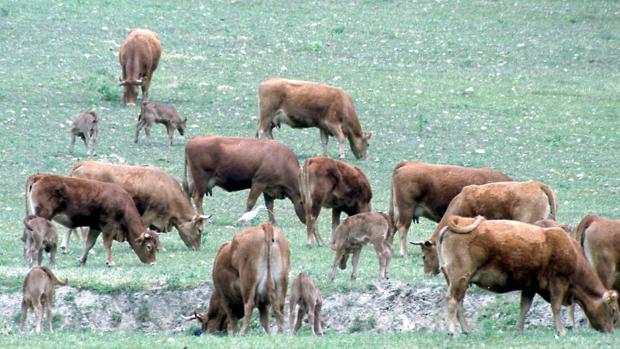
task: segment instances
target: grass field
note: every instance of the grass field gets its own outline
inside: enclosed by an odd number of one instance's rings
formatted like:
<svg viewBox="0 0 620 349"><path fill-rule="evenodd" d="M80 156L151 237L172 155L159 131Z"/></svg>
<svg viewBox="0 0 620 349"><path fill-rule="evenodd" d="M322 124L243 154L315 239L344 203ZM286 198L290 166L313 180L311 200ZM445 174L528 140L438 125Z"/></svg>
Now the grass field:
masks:
<svg viewBox="0 0 620 349"><path fill-rule="evenodd" d="M160 3L146 6L137 1L0 1L0 114L4 123L0 131L0 233L0 293L17 291L28 269L22 257L23 184L28 175L38 172L66 173L73 163L87 156L79 143L74 157L68 154L68 123L78 112L93 108L102 116L97 159L158 166L180 179L183 173L183 144L193 135L255 136L258 82L272 76L324 82L343 87L353 98L364 129L373 132L368 161L356 161L348 150L346 160L361 167L372 181L374 210L387 210L391 170L400 160L419 160L435 163L494 167L519 180L540 180L554 187L560 200L559 220L574 225L589 212L619 219L620 166L620 4L616 1L322 1L201 1ZM175 232L162 238L166 248L153 268L142 265L126 244L115 243L112 250L118 267L106 268L101 242L85 267L77 266L81 248L73 239L71 253L60 256L56 272L74 285L104 293L158 287L185 287L210 282L211 265L217 248L237 231L236 220L243 212L247 191L229 194L217 188L205 201L205 212L214 214L199 252L188 251ZM190 125L185 137L175 136L176 145L167 147L164 127L154 127L152 146L132 144L138 110L120 106L118 46L132 27L148 27L160 35L164 52L150 88L151 100L173 104ZM158 345L174 347L214 341L219 346L333 346L337 345L410 346L412 341L421 345L445 346L454 344L443 334L416 333L382 337L367 335L315 339L307 337L279 339L181 338L169 343L166 335L77 333L69 332L25 341L19 334L0 338L0 346L19 347L65 337L78 347L114 340L134 347ZM314 276L324 295L364 287L376 280L378 262L370 248L363 253L357 283L349 283L350 270L338 273L334 285L325 281L333 256L330 248L305 248L305 227L296 220L290 201L276 201L276 216L292 247L292 276L303 270ZM502 333L470 336L463 345L564 347L595 343L620 342L620 335L602 336L589 331L573 333L568 340L554 341L551 326L516 339L511 328ZM294 130L285 126L274 131L275 138L290 146L302 161L321 152L317 129ZM416 250L411 259L394 258L390 270L392 278L416 285L443 285L444 279L424 277ZM410 230L410 239L427 238L435 225L425 220ZM323 236L329 238L329 212L323 211L318 221ZM329 155L338 155L332 138Z"/></svg>

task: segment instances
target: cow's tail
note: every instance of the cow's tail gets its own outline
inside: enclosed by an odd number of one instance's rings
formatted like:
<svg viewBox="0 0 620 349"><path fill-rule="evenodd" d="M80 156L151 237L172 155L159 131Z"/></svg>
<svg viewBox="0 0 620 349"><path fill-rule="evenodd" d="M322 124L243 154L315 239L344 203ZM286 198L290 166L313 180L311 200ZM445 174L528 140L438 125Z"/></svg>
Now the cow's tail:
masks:
<svg viewBox="0 0 620 349"><path fill-rule="evenodd" d="M268 222L264 222L261 226L264 232L265 243L266 247L267 273L267 292L270 305L275 302L276 298L276 294L274 281L272 273L272 246L275 242L274 235L274 231L273 226Z"/></svg>
<svg viewBox="0 0 620 349"><path fill-rule="evenodd" d="M396 230L396 223L399 218L399 211L396 203L395 203L394 182L392 176L392 182L390 188L390 192L389 205L387 219L389 227L388 230L388 234L387 238L392 244L394 233Z"/></svg>
<svg viewBox="0 0 620 349"><path fill-rule="evenodd" d="M64 278L66 279L63 281L59 280L55 275L49 268L45 266L41 266L40 268L49 276L51 280L53 285L57 285L64 286L68 284L68 279Z"/></svg>
<svg viewBox="0 0 620 349"><path fill-rule="evenodd" d="M543 183L540 183L540 187L541 189L545 194L547 196L550 207L550 211L549 218L553 220L556 220L556 218L558 207L557 197L554 191L547 185Z"/></svg>
<svg viewBox="0 0 620 349"><path fill-rule="evenodd" d="M39 175L31 175L27 180L25 184L24 192L25 194L25 208L26 216L27 216L31 215L30 198L30 196L32 189L33 184L39 179Z"/></svg>
<svg viewBox="0 0 620 349"><path fill-rule="evenodd" d="M73 177L79 169L79 168L83 166L83 162L81 160L73 165L69 171L68 175Z"/></svg>
<svg viewBox="0 0 620 349"><path fill-rule="evenodd" d="M385 218L387 224L387 228L384 237L384 246L390 247L389 248L391 252L392 249L392 239L394 235L394 227L391 222L389 216L382 212L378 212Z"/></svg>
<svg viewBox="0 0 620 349"><path fill-rule="evenodd" d="M474 222L466 226L461 226L457 224L458 219L454 216L452 216L447 219L447 226L450 231L455 233L462 234L466 234L472 232L486 219L482 216L477 216Z"/></svg>
<svg viewBox="0 0 620 349"><path fill-rule="evenodd" d="M585 217L579 222L579 223L574 233L574 238L579 242L583 249L585 238L585 232L590 225L598 218L596 215L589 215Z"/></svg>
<svg viewBox="0 0 620 349"><path fill-rule="evenodd" d="M185 154L184 159L184 174L182 186L185 194L189 201L191 202L191 198L193 190L194 185L193 181L193 177L189 176L192 178L188 178L188 164L187 154Z"/></svg>
<svg viewBox="0 0 620 349"><path fill-rule="evenodd" d="M305 208L309 207L310 201L310 192L309 194L310 186L310 174L308 170L308 167L310 163L310 159L306 159L303 164L300 168L299 181L300 185L300 189L303 203Z"/></svg>

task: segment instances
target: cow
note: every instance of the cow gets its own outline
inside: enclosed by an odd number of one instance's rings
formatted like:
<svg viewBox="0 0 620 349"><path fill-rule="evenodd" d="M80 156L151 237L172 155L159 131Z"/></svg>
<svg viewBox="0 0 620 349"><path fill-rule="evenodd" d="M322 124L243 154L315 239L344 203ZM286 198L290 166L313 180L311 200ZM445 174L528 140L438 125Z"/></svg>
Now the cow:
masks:
<svg viewBox="0 0 620 349"><path fill-rule="evenodd" d="M558 207L557 197L551 188L543 183L532 181L525 182L497 182L480 185L470 185L465 187L450 203L444 215L433 232L430 239L422 242L410 242L421 247L425 274L439 274L439 267L436 250L436 242L442 228L446 226L446 221L449 216L454 215L468 217L483 216L488 219L509 219L529 223L533 223L539 220L547 218L555 219Z"/></svg>
<svg viewBox="0 0 620 349"><path fill-rule="evenodd" d="M561 224L554 220L550 219L542 219L532 223L540 227L547 228L558 227L563 229L569 236L574 237L574 229L568 224Z"/></svg>
<svg viewBox="0 0 620 349"><path fill-rule="evenodd" d="M236 234L232 241L226 243L221 246L215 258L212 271L214 290L211 296L208 312L200 314L194 310L194 315L186 319L197 319L202 325L203 331L214 333L220 332L226 329L230 335L236 333L238 320L243 319L239 334L246 335L254 306L259 309L260 317L260 322L266 333L270 335L269 316L269 308L271 307L277 322L278 332L284 332L284 307L290 268L290 252L288 242L280 230L276 229L269 223L265 222L258 226L244 229Z"/></svg>
<svg viewBox="0 0 620 349"><path fill-rule="evenodd" d="M31 211L36 215L56 222L68 228L73 228L86 226L90 228L85 245L84 253L80 259L81 265L85 265L89 251L94 245L98 237L102 232L107 266L114 266L111 250L112 240L122 242L127 241L142 262L155 265L156 259L156 251L159 244L158 233L148 230L143 223L133 201L127 192L117 184L85 179L46 174L34 174L27 179L25 187L25 199L27 216Z"/></svg>
<svg viewBox="0 0 620 349"><path fill-rule="evenodd" d="M266 207L269 211L269 221L275 225L274 208L274 200L287 198L293 203L296 215L302 223L305 223L305 212L303 206L299 183L299 174L300 170L298 161L292 150L285 145L276 141L247 138L212 136L199 136L191 138L185 149L185 166L183 187L188 197L192 197L198 214L203 214L202 200L205 194L212 195L212 188L217 186L229 192L250 189L246 204L246 211L251 211L262 192Z"/></svg>
<svg viewBox="0 0 620 349"><path fill-rule="evenodd" d="M332 234L340 223L341 212L345 212L349 216L364 212L370 212L372 195L371 187L367 177L360 168L339 160L332 159L325 157L313 157L305 160L300 176L301 190L304 198L305 218L307 230L307 245L312 247L314 237L320 246L323 242L319 233L316 221L322 207L332 208Z"/></svg>
<svg viewBox="0 0 620 349"><path fill-rule="evenodd" d="M138 122L136 126L135 137L134 141L137 145L140 132L143 128L150 144L151 142L151 137L150 133L152 126L156 123L165 125L169 141L169 145L172 146L175 128L182 137L185 131L187 118L182 119L174 107L166 104L153 102L143 102L141 105L141 111L138 118Z"/></svg>
<svg viewBox="0 0 620 349"><path fill-rule="evenodd" d="M475 168L456 166L428 164L429 163L404 161L397 164L394 168L392 176L391 193L389 204L389 215L394 233L399 232L400 238L400 254L403 258L408 256L407 245L407 234L412 222L419 223L419 218L423 217L436 222L440 221L452 199L467 185L481 185L486 183L512 181L510 177L500 172L490 168ZM393 235L389 237L391 245L393 241Z"/></svg>
<svg viewBox="0 0 620 349"><path fill-rule="evenodd" d="M620 220L612 220L596 215L588 215L581 220L575 231L576 238L579 242L584 252L587 259L592 265L603 284L607 288L613 289L620 292ZM620 308L620 301L618 305Z"/></svg>
<svg viewBox="0 0 620 349"><path fill-rule="evenodd" d="M308 314L308 323L312 326L312 330L314 334L319 336L323 335L321 319L322 298L319 289L315 285L312 279L309 275L303 273L299 273L292 284L289 302L289 325L291 332L296 333L301 327L305 315ZM297 317L295 321L295 311L297 307Z"/></svg>
<svg viewBox="0 0 620 349"><path fill-rule="evenodd" d="M55 263L57 246L57 234L54 225L49 221L43 218L32 215L28 215L23 219L24 229L22 240L24 243L24 258L33 266L41 266L44 251L49 254L49 264L54 267Z"/></svg>
<svg viewBox="0 0 620 349"><path fill-rule="evenodd" d="M77 163L70 169L69 176L77 178L89 179L118 184L130 195L145 225L153 227L161 232L168 232L174 227L187 247L196 250L200 249L204 222L209 216L197 215L176 179L156 167L135 166L107 163L95 161L82 161ZM66 249L68 241L68 235L66 235L61 248Z"/></svg>
<svg viewBox="0 0 620 349"><path fill-rule="evenodd" d="M379 279L384 279L388 278L388 269L392 254L392 248L387 238L391 233L391 227L388 216L381 212L367 212L354 215L347 218L338 226L332 235L331 249L335 251L335 256L331 272L328 279L333 282L338 264L341 269L345 270L348 256L352 254L352 259L353 271L351 276L351 280L356 280L359 260L362 248L369 242L373 245L379 261Z"/></svg>
<svg viewBox="0 0 620 349"><path fill-rule="evenodd" d="M594 329L606 332L612 332L614 319L617 315L617 292L606 289L580 251L577 243L560 228L544 228L521 222L506 220L487 220L483 217L467 218L449 215L438 239L438 257L441 270L447 280L448 325L450 334L457 335L457 318L463 332L467 332L468 328L464 314L463 301L469 284L475 284L481 288L499 293L521 291L520 316L516 326L519 332L523 331L525 316L531 306L534 295L538 294L550 303L556 330L561 336L567 332L561 321L560 310L562 304L566 305L576 302L581 306Z"/></svg>
<svg viewBox="0 0 620 349"><path fill-rule="evenodd" d="M142 101L148 101L148 92L153 73L158 66L161 54L161 45L159 37L157 34L147 29L132 29L120 47L119 56L119 60L122 70L122 77L119 77L119 85L124 87L123 102L130 106L135 106L137 98L136 86L140 86L142 90Z"/></svg>
<svg viewBox="0 0 620 349"><path fill-rule="evenodd" d="M97 113L94 111L88 111L80 114L72 121L70 132L70 146L69 150L70 154L73 154L76 138L76 137L80 137L83 141L88 154L96 154L96 144L98 136L98 131L99 119Z"/></svg>
<svg viewBox="0 0 620 349"><path fill-rule="evenodd" d="M288 124L291 128L302 128L317 127L320 131L320 135L324 156L328 156L327 145L329 136L335 137L338 141L339 153L340 158L343 159L345 154L344 142L347 137L354 156L358 159L367 159L368 141L373 133L363 131L353 104L352 98L340 88L312 82L273 78L260 82L258 95L260 114L257 127L257 137L273 139L272 129L282 123Z"/></svg>
<svg viewBox="0 0 620 349"><path fill-rule="evenodd" d="M68 280L60 281L49 268L42 266L35 266L29 271L24 280L22 291L23 295L21 307L21 312L20 331L23 331L24 325L27 318L27 313L30 308L34 311L36 318L36 333L41 333L45 307L49 331L53 333L52 316L52 304L55 293L55 286L59 285L64 286L68 284Z"/></svg>

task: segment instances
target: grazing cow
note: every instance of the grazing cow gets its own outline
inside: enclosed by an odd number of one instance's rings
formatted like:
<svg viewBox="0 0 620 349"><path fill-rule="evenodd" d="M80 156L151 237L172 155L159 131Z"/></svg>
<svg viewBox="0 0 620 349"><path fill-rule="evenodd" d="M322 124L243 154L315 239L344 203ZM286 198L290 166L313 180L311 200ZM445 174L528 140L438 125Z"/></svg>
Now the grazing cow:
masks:
<svg viewBox="0 0 620 349"><path fill-rule="evenodd" d="M36 318L36 333L42 332L42 325L45 307L47 319L50 332L53 332L52 317L52 304L55 293L55 285L63 286L68 284L68 280L60 281L48 267L36 266L29 271L24 280L23 287L23 296L21 308L21 312L20 331L23 331L24 325L27 318L27 313L30 308L34 311Z"/></svg>
<svg viewBox="0 0 620 349"><path fill-rule="evenodd" d="M260 317L260 322L266 333L270 335L269 316L270 305L276 318L279 333L284 331L284 307L290 268L290 252L287 240L280 230L274 229L270 223L266 222L258 226L247 228L236 234L232 241L221 246L215 258L212 271L214 290L211 297L208 312L200 314L195 311L193 316L187 319L197 319L202 325L203 330L211 333L220 332L227 328L229 335L236 332L238 319L243 319L240 334L246 335L254 306L259 309Z"/></svg>
<svg viewBox="0 0 620 349"><path fill-rule="evenodd" d="M419 218L424 217L438 223L443 216L451 200L467 185L480 185L493 182L503 182L513 180L508 176L490 168L474 168L445 165L437 165L420 162L401 162L395 166L392 176L391 195L389 206L389 214L394 233L399 232L400 238L400 255L405 258L408 254L407 247L407 235L412 221L419 224ZM390 238L390 245L393 240L393 234Z"/></svg>
<svg viewBox="0 0 620 349"><path fill-rule="evenodd" d="M616 311L617 293L606 289L580 251L577 243L560 228L543 228L533 225L509 220L487 220L480 216L473 218L449 216L446 221L447 227L442 230L438 240L438 255L442 271L448 283L447 299L449 331L452 335L457 333L457 317L463 331L467 333L468 329L464 314L463 302L468 286L473 283L481 288L500 293L515 291L521 291L521 307L517 328L519 332L523 331L525 316L531 306L534 295L538 294L550 303L556 328L560 335L567 333L561 321L560 310L562 304L566 305L576 302L582 307L593 328L600 331L611 332Z"/></svg>
<svg viewBox="0 0 620 349"><path fill-rule="evenodd" d="M96 145L98 134L98 128L99 120L95 111L89 111L79 114L72 122L70 131L71 139L69 152L73 154L76 137L80 137L84 143L86 149L89 155L92 151L92 155L96 153Z"/></svg>
<svg viewBox="0 0 620 349"><path fill-rule="evenodd" d="M304 128L315 127L319 128L324 157L328 155L327 146L329 136L336 137L338 142L340 159L344 158L345 151L343 143L347 137L353 153L357 159L367 159L368 141L372 134L362 130L352 99L349 95L339 88L317 83L273 78L261 82L259 86L259 107L260 113L257 130L257 137L273 139L272 129L282 123L287 124L293 128Z"/></svg>
<svg viewBox="0 0 620 349"><path fill-rule="evenodd" d="M73 228L86 226L90 228L85 245L85 249L80 261L84 266L89 252L94 245L99 235L103 232L103 242L106 253L106 263L109 267L114 265L111 252L112 240L122 242L127 241L142 262L150 264L155 264L156 259L155 255L159 242L156 232L147 230L129 194L118 185L94 180L59 176L48 174L36 174L29 177L26 182L26 212L33 211L35 215L57 222L68 228Z"/></svg>
<svg viewBox="0 0 620 349"><path fill-rule="evenodd" d="M143 102L148 100L148 91L151 81L153 73L158 66L161 54L161 46L159 36L155 33L147 29L132 29L125 40L120 47L119 56L119 60L122 70L122 77L119 77L119 85L124 86L124 91L123 102L130 106L135 106L137 98L136 86L140 86L142 90L142 98Z"/></svg>
<svg viewBox="0 0 620 349"><path fill-rule="evenodd" d="M272 140L259 140L251 138L246 138L211 136L199 136L191 139L187 144L185 150L185 170L183 187L188 197L192 196L197 211L203 215L202 201L205 194L212 195L213 187L218 186L229 192L250 189L246 205L246 211L251 211L262 192L269 213L269 221L275 225L275 218L273 214L274 200L287 198L293 203L297 216L301 222L305 224L305 216L299 186L299 164L295 155L286 145Z"/></svg>
<svg viewBox="0 0 620 349"><path fill-rule="evenodd" d="M443 217L434 230L430 239L422 242L410 242L421 246L424 265L424 273L429 274L439 274L439 265L437 259L436 242L442 228L446 226L446 219L452 215L467 217L483 216L488 219L509 219L529 223L533 223L539 220L547 218L555 219L558 206L556 196L549 186L539 182L530 181L526 182L498 182L481 185L474 185L466 186L450 203Z"/></svg>
<svg viewBox="0 0 620 349"><path fill-rule="evenodd" d="M582 247L587 259L592 265L603 284L607 288L614 289L620 292L620 220L612 220L602 217L594 215L588 215L582 219L575 231L577 240ZM620 303L617 304L620 308Z"/></svg>
<svg viewBox="0 0 620 349"><path fill-rule="evenodd" d="M146 226L154 227L161 232L169 232L174 226L187 247L196 250L200 248L204 220L209 217L196 214L176 179L157 168L151 167L111 164L95 161L82 161L75 164L69 172L70 177L89 179L118 184L130 195ZM68 234L63 241L63 247L68 241Z"/></svg>
<svg viewBox="0 0 620 349"><path fill-rule="evenodd" d="M381 212L366 212L354 215L347 218L337 227L332 236L332 242L331 247L335 252L335 257L329 279L333 282L338 264L341 269L345 270L348 257L352 253L352 259L353 271L351 277L352 280L356 280L359 259L363 246L370 242L373 245L379 260L379 279L384 279L388 278L388 269L392 254L392 248L387 238L391 233L391 225L389 222L388 216Z"/></svg>
<svg viewBox="0 0 620 349"><path fill-rule="evenodd" d="M55 228L51 222L43 218L32 215L28 215L23 219L24 229L22 239L24 242L24 258L30 262L31 266L40 266L43 258L43 251L49 254L49 264L53 266L55 265L55 259L57 248L57 234Z"/></svg>
<svg viewBox="0 0 620 349"><path fill-rule="evenodd" d="M364 212L370 212L372 193L370 184L367 177L360 168L339 160L335 160L325 157L313 157L305 160L300 176L301 189L304 197L304 204L306 216L305 220L307 228L307 245L311 246L315 237L318 244L322 245L322 239L319 233L316 221L322 207L332 208L332 234L340 223L340 215L342 211L350 216Z"/></svg>
<svg viewBox="0 0 620 349"><path fill-rule="evenodd" d="M185 131L187 118L181 119L181 118L175 108L167 104L152 102L143 102L141 106L141 111L139 115L135 133L135 139L134 141L137 145L140 132L143 128L150 144L151 142L151 137L150 133L152 126L156 123L165 125L167 132L169 141L169 145L173 145L173 137L175 128L182 137Z"/></svg>
<svg viewBox="0 0 620 349"><path fill-rule="evenodd" d="M306 314L308 315L308 323L312 326L313 334L320 336L323 334L321 319L322 298L319 289L315 285L311 277L303 273L299 273L293 282L291 289L291 294L289 300L289 328L296 333L302 325L303 319ZM296 321L295 318L295 309L298 308Z"/></svg>

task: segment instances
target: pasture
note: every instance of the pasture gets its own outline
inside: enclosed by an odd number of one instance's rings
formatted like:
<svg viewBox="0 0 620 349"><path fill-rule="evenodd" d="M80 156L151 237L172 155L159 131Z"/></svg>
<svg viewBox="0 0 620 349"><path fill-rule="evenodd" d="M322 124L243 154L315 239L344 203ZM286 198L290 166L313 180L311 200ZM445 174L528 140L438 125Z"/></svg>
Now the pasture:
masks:
<svg viewBox="0 0 620 349"><path fill-rule="evenodd" d="M352 96L364 130L372 131L368 161L355 160L348 146L345 160L361 167L370 179L373 191L372 209L387 212L392 168L401 160L495 168L519 180L539 180L552 186L560 199L558 221L574 225L589 212L615 219L620 218L620 157L620 4L616 1L328 1L184 1L146 5L136 1L0 1L0 112L4 123L0 129L0 294L16 294L14 309L3 310L0 320L0 347L69 347L101 346L172 347L211 345L226 347L451 346L458 342L448 337L445 330L402 332L388 335L369 333L342 335L328 329L326 338L313 338L307 329L298 337L264 337L256 325L251 338L192 337L186 332L104 332L57 326L58 334L29 337L18 332L15 317L19 310L21 283L29 268L23 260L21 236L24 211L24 181L35 172L65 174L75 162L88 156L81 143L76 144L74 156L69 155L69 121L81 111L96 109L101 118L96 159L157 166L181 180L184 146L191 136L211 134L254 137L258 113L256 90L260 80L273 76L322 82L341 87ZM211 267L217 248L239 230L236 222L243 212L248 191L227 193L217 187L204 201L205 213L213 214L200 251L188 250L174 231L160 238L167 251L159 253L157 266L144 266L126 244L113 243L116 268L106 268L101 241L83 268L77 262L83 247L72 238L69 254L58 256L56 275L69 278L70 286L103 294L158 289L183 289L211 283ZM184 137L175 136L175 144L169 148L163 125L153 126L153 146L132 143L139 109L120 105L118 48L130 28L146 27L160 34L163 52L150 89L150 100L172 104L189 123ZM378 268L376 257L370 246L363 250L357 282L349 282L350 270L338 271L333 285L326 280L334 254L328 247L305 247L306 227L299 223L289 200L276 200L275 216L291 245L291 279L303 270L312 276L325 296L375 287ZM457 339L465 347L537 347L618 346L620 334L602 335L582 326L556 341L551 321L527 328L524 336L516 337L513 324L518 315L516 297L509 312L483 323L474 323L474 335ZM390 268L391 281L422 287L444 287L444 278L424 276L417 248L409 259L393 258ZM294 130L285 125L274 131L274 138L290 146L301 162L322 152L317 128ZM409 231L410 241L428 237L436 224L424 219ZM322 209L318 227L325 240L330 240L330 212ZM185 314L208 299L187 299ZM330 137L330 156L337 157L336 141ZM485 309L465 308L468 313ZM481 292L472 287L468 294Z"/></svg>

